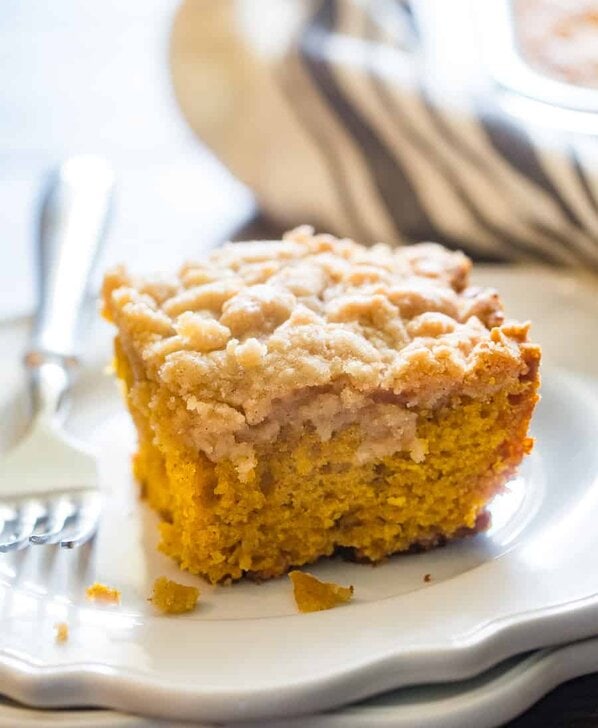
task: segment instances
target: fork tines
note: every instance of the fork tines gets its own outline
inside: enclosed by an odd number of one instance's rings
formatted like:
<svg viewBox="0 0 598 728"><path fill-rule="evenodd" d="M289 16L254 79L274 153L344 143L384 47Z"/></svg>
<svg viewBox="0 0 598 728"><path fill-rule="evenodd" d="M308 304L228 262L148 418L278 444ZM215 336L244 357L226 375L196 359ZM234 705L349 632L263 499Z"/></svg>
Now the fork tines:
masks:
<svg viewBox="0 0 598 728"><path fill-rule="evenodd" d="M97 525L100 512L100 501L98 492L80 492L46 501L42 498L28 498L20 503L4 504L0 506L0 552L7 552L22 549L30 543L38 545L59 543L63 548L72 548L84 544L94 535Z"/></svg>

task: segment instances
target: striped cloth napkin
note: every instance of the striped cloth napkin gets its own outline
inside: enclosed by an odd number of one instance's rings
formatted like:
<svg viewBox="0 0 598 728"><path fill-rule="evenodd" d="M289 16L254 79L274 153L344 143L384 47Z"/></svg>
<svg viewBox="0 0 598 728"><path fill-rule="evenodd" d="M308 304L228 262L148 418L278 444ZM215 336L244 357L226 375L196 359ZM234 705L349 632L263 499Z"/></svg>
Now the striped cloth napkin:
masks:
<svg viewBox="0 0 598 728"><path fill-rule="evenodd" d="M462 249L480 261L531 260L598 270L598 116L535 101L499 87L484 67L483 30L474 11L475 0L421 0L411 3L388 0L220 0L218 10L207 0L186 0L174 23L172 67L177 98L191 125L235 175L250 186L264 211L283 226L304 222L365 242L387 241L394 244L429 239Z"/></svg>

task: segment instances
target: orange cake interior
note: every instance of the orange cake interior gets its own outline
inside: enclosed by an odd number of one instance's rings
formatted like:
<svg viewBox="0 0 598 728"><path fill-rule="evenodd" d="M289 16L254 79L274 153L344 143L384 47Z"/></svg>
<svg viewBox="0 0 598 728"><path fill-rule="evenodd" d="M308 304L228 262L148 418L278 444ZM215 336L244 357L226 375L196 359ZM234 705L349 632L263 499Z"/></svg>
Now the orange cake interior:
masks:
<svg viewBox="0 0 598 728"><path fill-rule="evenodd" d="M505 321L497 292L468 285L470 262L464 255L429 243L393 250L381 244L370 249L301 227L276 242L228 244L202 263L188 264L173 278L136 279L121 268L106 275L104 290L105 315L116 324L116 372L125 385L127 402L137 428L139 445L134 461L134 472L150 505L161 515L161 549L178 561L181 567L218 583L244 576L267 579L340 550L361 560L378 561L396 552L430 547L486 527L485 506L513 474L533 443L526 433L537 397L539 348L527 340L528 325Z"/></svg>

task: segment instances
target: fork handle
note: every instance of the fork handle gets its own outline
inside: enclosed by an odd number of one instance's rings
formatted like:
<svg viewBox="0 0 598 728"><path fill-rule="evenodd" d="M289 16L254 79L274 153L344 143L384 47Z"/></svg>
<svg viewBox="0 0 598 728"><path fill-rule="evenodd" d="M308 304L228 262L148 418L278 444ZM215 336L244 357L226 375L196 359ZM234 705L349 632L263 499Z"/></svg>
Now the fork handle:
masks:
<svg viewBox="0 0 598 728"><path fill-rule="evenodd" d="M30 377L34 415L54 417L69 386L69 369L76 361L82 309L92 270L106 230L114 185L114 176L110 167L103 159L91 156L80 156L68 159L51 177L42 200L37 241L37 304L29 350L25 358Z"/></svg>

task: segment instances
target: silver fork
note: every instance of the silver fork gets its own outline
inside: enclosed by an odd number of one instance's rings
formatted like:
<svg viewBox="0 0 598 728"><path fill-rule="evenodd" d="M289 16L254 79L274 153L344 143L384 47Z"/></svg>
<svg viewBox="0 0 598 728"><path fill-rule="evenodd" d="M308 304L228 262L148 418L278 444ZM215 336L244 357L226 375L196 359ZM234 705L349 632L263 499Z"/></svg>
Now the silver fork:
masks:
<svg viewBox="0 0 598 728"><path fill-rule="evenodd" d="M68 159L55 174L44 197L39 224L38 252L38 303L29 350L24 359L28 376L33 412L30 426L24 438L0 460L0 552L18 550L30 544L56 544L69 548L78 546L89 540L95 532L101 509L95 455L62 431L61 418L76 366L82 307L94 261L105 232L114 183L113 172L104 160L90 155Z"/></svg>

